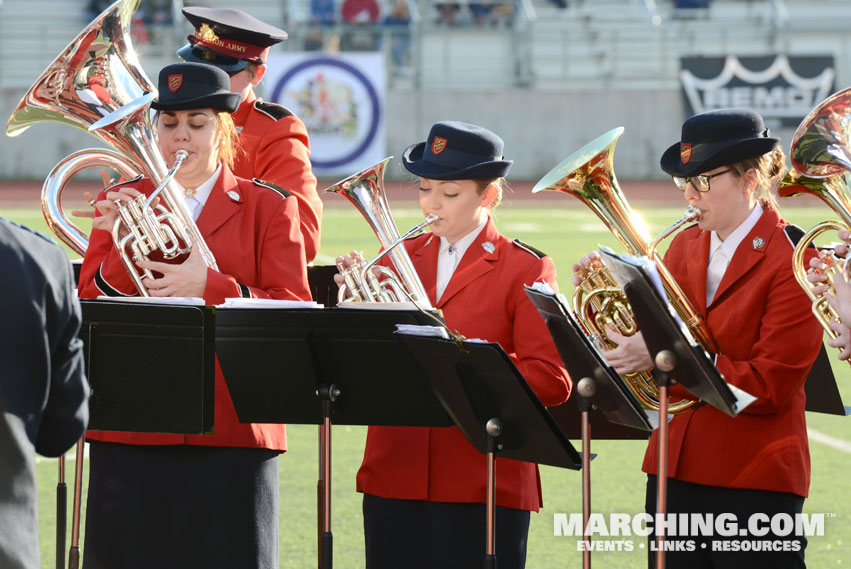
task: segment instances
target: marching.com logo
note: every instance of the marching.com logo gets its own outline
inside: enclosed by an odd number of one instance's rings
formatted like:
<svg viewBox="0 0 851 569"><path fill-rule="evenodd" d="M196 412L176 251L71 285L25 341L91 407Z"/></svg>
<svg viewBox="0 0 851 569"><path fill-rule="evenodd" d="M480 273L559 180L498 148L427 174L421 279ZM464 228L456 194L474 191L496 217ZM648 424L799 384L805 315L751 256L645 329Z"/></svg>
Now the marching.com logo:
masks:
<svg viewBox="0 0 851 569"><path fill-rule="evenodd" d="M755 513L742 520L732 513L713 514L679 513L658 514L654 515L643 513L633 515L624 513L590 514L587 526L583 527L582 514L554 513L554 536L580 538L577 542L577 550L618 551L632 551L637 545L630 539L610 539L617 538L648 537L653 533L654 527L663 532L666 537L679 539L665 542L665 550L693 551L698 548L731 551L798 551L802 546L799 537L824 536L825 519L836 515L820 513L791 515ZM646 540L640 540L637 547L644 548ZM649 547L655 550L656 542L650 541ZM770 535L772 539L760 539Z"/></svg>

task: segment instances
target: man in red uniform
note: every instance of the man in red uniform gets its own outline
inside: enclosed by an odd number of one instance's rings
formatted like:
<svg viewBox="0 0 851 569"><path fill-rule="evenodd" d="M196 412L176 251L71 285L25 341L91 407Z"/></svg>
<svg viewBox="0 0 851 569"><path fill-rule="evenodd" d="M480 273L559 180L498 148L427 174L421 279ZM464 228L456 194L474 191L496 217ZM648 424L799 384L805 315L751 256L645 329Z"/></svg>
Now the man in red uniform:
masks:
<svg viewBox="0 0 851 569"><path fill-rule="evenodd" d="M227 72L230 77L232 91L242 94L242 102L232 117L239 133L239 142L245 153L237 156L233 170L234 175L248 179L257 178L273 183L285 189L297 199L301 230L304 240L307 262L314 260L319 247L322 203L316 189L316 179L311 170L308 134L305 126L299 118L288 109L278 104L266 102L256 96L253 87L259 84L265 75L270 47L286 39L286 32L256 19L240 10L187 7L182 12L195 28L195 32L187 38L190 42L176 53L185 61L212 64Z"/></svg>

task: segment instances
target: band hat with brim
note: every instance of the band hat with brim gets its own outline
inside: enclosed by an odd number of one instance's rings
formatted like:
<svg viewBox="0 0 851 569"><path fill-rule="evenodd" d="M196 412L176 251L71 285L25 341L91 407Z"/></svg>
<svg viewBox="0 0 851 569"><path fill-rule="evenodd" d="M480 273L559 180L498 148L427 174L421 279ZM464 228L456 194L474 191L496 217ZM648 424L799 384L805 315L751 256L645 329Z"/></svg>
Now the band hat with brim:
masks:
<svg viewBox="0 0 851 569"><path fill-rule="evenodd" d="M413 174L419 177L438 180L493 179L500 178L506 175L514 161L503 159L504 141L489 129L470 124L456 121L445 121L436 123L432 126L426 141L411 145L403 153L402 160L404 167Z"/></svg>
<svg viewBox="0 0 851 569"><path fill-rule="evenodd" d="M185 61L215 65L230 73L241 71L251 63L263 64L267 61L270 47L287 39L287 33L283 30L265 23L240 10L232 9L218 9L192 6L182 10L185 17L195 28L195 32L186 38L190 41L176 53Z"/></svg>
<svg viewBox="0 0 851 569"><path fill-rule="evenodd" d="M233 113L239 106L242 94L230 92L230 79L224 71L211 65L185 62L166 66L160 71L158 79L158 98L151 103L151 107L157 110L166 111L188 110L209 108Z"/></svg>
<svg viewBox="0 0 851 569"><path fill-rule="evenodd" d="M680 141L669 147L663 154L660 161L661 169L673 177L690 177L708 172L716 168L763 155L774 149L779 143L779 139L770 137L762 118L758 113L744 109L718 109L694 115L683 123Z"/></svg>

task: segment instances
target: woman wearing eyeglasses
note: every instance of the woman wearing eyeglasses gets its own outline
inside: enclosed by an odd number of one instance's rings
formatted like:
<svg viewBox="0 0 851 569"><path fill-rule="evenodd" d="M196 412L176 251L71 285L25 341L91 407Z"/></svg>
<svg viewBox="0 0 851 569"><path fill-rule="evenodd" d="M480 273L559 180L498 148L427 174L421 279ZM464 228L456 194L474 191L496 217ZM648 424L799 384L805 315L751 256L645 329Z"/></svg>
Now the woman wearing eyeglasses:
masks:
<svg viewBox="0 0 851 569"><path fill-rule="evenodd" d="M780 218L774 191L785 169L785 158L778 139L770 137L759 114L742 109L721 109L694 115L683 124L681 140L667 149L661 159L661 169L673 176L685 199L702 212L698 223L678 233L664 256L665 265L708 326L720 349L711 357L726 381L758 398L734 419L705 403L675 416L670 422L668 466L668 512L707 515L733 514L736 525L734 537L724 537L714 530L702 536L693 530L667 539L690 551L667 551L666 560L668 568L803 567L806 538L797 534L779 535L769 522L779 514L800 514L809 487L810 467L805 417L804 382L820 349L822 334L805 295L793 277L792 251L802 231ZM613 332L608 335L619 347L605 353L608 361L620 374L651 369L653 363L640 333L628 338ZM653 431L642 468L647 474L646 511L655 514L658 431ZM695 398L676 384L669 392L672 398ZM573 268L581 275L592 260L588 256ZM757 532L739 536L739 529L749 531L748 521L755 522Z"/></svg>

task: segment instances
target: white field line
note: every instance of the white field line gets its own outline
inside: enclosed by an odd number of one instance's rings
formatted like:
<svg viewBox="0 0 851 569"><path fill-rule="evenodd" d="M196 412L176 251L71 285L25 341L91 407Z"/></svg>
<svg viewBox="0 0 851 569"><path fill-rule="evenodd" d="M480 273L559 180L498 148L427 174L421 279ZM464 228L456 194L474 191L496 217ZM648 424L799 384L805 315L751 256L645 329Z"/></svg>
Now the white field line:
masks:
<svg viewBox="0 0 851 569"><path fill-rule="evenodd" d="M811 428L808 428L808 433L809 439L824 444L833 448L847 453L851 453L851 442L836 438Z"/></svg>

